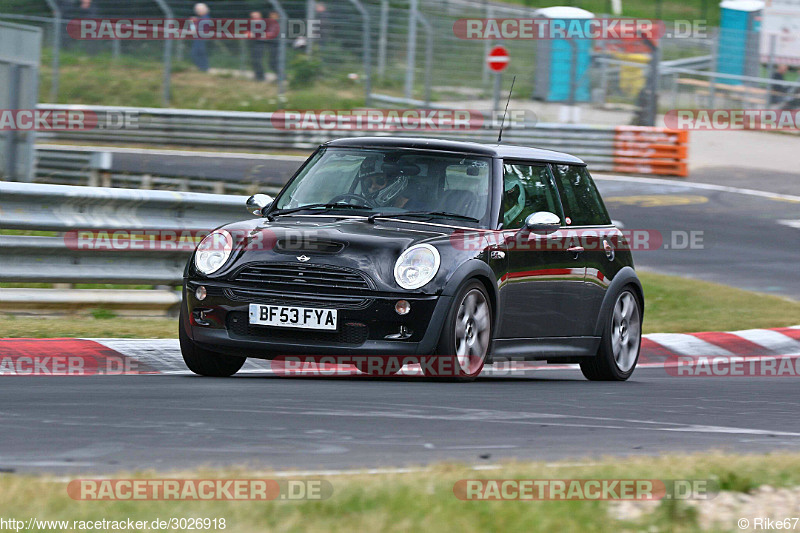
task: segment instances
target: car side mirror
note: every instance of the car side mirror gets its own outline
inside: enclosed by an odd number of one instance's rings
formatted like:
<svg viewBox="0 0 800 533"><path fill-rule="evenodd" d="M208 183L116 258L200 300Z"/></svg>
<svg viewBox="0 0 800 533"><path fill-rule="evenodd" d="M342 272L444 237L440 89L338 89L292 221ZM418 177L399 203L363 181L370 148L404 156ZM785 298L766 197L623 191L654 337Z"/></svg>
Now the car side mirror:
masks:
<svg viewBox="0 0 800 533"><path fill-rule="evenodd" d="M561 226L561 221L559 216L553 213L545 211L540 211L530 215L526 218L524 228L529 231L536 233L549 234L559 230Z"/></svg>
<svg viewBox="0 0 800 533"><path fill-rule="evenodd" d="M270 196L265 194L256 194L249 197L246 202L246 207L249 212L257 216L262 216L264 209L270 206L274 199Z"/></svg>

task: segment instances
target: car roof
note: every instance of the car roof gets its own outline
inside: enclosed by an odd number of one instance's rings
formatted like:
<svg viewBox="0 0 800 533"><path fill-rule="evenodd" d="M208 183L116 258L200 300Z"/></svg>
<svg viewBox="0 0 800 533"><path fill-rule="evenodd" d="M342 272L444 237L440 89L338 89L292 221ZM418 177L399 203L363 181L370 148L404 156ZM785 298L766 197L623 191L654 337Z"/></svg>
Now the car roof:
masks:
<svg viewBox="0 0 800 533"><path fill-rule="evenodd" d="M321 146L361 148L390 148L415 149L480 155L508 159L515 159L545 162L585 165L584 161L574 156L561 152L522 146L503 144L490 144L429 138L419 138L386 136L384 137L358 137L337 139L326 142Z"/></svg>

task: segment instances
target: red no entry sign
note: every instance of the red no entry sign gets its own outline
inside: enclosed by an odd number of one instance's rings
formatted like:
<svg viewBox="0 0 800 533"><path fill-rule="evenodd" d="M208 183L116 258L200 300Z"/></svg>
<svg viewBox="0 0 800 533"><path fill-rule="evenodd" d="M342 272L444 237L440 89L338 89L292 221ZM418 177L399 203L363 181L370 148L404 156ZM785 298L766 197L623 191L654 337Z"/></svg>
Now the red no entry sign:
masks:
<svg viewBox="0 0 800 533"><path fill-rule="evenodd" d="M508 52L504 46L495 46L489 53L487 59L487 63L490 69L497 72L504 70L508 65L510 58Z"/></svg>

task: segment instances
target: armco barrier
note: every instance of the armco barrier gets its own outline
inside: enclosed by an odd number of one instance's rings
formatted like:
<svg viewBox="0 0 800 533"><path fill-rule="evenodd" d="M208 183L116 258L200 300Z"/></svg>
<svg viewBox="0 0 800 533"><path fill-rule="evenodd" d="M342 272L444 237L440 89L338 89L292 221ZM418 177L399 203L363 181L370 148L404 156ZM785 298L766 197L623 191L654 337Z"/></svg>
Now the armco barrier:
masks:
<svg viewBox="0 0 800 533"><path fill-rule="evenodd" d="M276 128L271 121L272 113L96 106L81 106L50 104L39 104L42 109L75 109L94 112L98 115L132 113L136 115L135 127L127 129L107 129L43 132L39 134L40 140L51 140L110 144L207 147L213 150L230 149L255 150L280 149L312 150L322 143L335 138L368 135L424 136L492 143L496 142L497 132L487 120L486 127L466 131L382 132L343 130L285 130ZM687 176L686 160L688 133L653 127L598 126L540 123L536 124L510 124L502 137L506 143L538 147L568 152L582 158L596 171Z"/></svg>
<svg viewBox="0 0 800 533"><path fill-rule="evenodd" d="M245 197L165 191L151 191L90 187L0 182L0 229L41 230L61 233L76 229L153 231L210 230L229 222L246 218ZM0 240L0 280L6 282L153 284L176 285L180 283L189 252L173 250L157 251L142 249L83 250L69 245L64 236L1 235Z"/></svg>
<svg viewBox="0 0 800 533"><path fill-rule="evenodd" d="M184 151L65 145L48 145L36 144L35 149L36 169L34 182L38 183L187 191L221 194L252 194L256 192L276 194L306 158L297 156L222 153L193 155ZM192 161L192 165L174 165L182 159ZM235 163L245 161L245 165Z"/></svg>

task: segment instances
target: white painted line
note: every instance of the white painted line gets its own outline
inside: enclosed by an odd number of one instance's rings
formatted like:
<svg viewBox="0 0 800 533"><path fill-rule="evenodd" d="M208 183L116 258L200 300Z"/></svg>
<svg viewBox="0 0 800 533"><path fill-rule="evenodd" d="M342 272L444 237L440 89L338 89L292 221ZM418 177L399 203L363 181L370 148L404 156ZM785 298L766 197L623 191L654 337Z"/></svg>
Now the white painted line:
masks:
<svg viewBox="0 0 800 533"><path fill-rule="evenodd" d="M788 226L793 228L800 229L800 219L796 220L779 220L778 223L784 225Z"/></svg>
<svg viewBox="0 0 800 533"><path fill-rule="evenodd" d="M699 356L730 356L734 354L718 346L688 334L661 333L663 334L650 334L646 337L654 342L680 355Z"/></svg>
<svg viewBox="0 0 800 533"><path fill-rule="evenodd" d="M612 175L593 174L593 178L601 180L629 182L643 184L651 183L656 184L676 186L681 186L692 188L756 196L770 199L794 202L800 202L800 196L775 193L764 191L712 184L700 183L686 182L656 178L650 178L626 176Z"/></svg>
<svg viewBox="0 0 800 533"><path fill-rule="evenodd" d="M754 329L734 332L734 334L746 340L764 347L777 355L800 355L800 341L795 340L788 336L776 331L765 329Z"/></svg>
<svg viewBox="0 0 800 533"><path fill-rule="evenodd" d="M685 427L663 428L656 428L661 431L704 433L737 434L762 435L787 436L796 437L800 437L800 433L770 430L717 426L691 425Z"/></svg>

